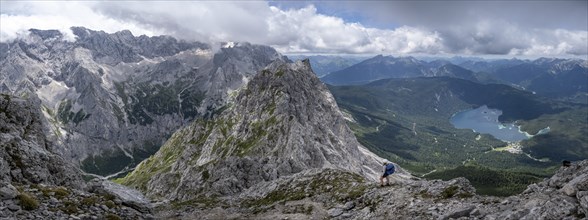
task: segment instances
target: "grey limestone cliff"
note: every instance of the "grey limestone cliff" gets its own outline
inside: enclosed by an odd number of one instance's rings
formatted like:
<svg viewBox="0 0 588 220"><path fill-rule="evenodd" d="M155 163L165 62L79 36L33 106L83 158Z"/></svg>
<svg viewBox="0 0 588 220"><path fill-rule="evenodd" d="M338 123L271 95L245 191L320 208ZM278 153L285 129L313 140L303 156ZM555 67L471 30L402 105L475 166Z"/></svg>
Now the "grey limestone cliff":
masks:
<svg viewBox="0 0 588 220"><path fill-rule="evenodd" d="M125 184L138 188L153 198L162 198L181 202L204 196L213 196L234 195L268 182L300 173L316 173L328 169L341 170L372 179L376 177L381 159L365 150L356 140L354 135L347 126L332 96L326 87L313 73L307 60L294 63L276 61L256 75L239 93L232 104L216 117L209 120L199 120L174 134L158 153L141 163L136 170L120 181Z"/></svg>
<svg viewBox="0 0 588 220"><path fill-rule="evenodd" d="M82 182L80 173L75 171L76 169L66 162L60 157L51 153L52 143L46 139L43 128L43 119L42 114L35 101L31 100L25 100L4 94L0 94L0 177L0 183L38 184L42 183L46 184L61 185L77 188L82 187Z"/></svg>
<svg viewBox="0 0 588 220"><path fill-rule="evenodd" d="M119 185L102 180L95 180L96 184L89 187L83 179L81 171L60 156L53 153L54 145L45 135L44 126L46 122L39 107L39 100L34 98L24 99L0 93L0 219L91 219L92 216L100 218L125 218L138 219L151 218L151 207L140 193ZM139 196L131 197L124 195L133 195L134 193Z"/></svg>
<svg viewBox="0 0 588 220"><path fill-rule="evenodd" d="M67 41L59 31L30 29L28 35L11 42L0 44L0 92L11 94L21 97L39 97L44 117L47 119L48 139L56 143L56 153L75 161L87 172L103 175L107 175L130 168L155 152L174 131L196 118L209 117L230 99L230 93L240 88L259 70L275 60L285 59L271 47L241 43L227 44L215 52L208 44L180 41L168 36L133 36L128 30L110 34L74 26L72 30L76 37L75 41Z"/></svg>

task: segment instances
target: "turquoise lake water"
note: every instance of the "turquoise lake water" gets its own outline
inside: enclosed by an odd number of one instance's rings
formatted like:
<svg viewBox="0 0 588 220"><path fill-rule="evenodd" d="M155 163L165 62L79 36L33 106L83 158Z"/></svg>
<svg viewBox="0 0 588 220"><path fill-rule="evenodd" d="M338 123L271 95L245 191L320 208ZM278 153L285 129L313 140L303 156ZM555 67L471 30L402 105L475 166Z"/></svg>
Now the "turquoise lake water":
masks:
<svg viewBox="0 0 588 220"><path fill-rule="evenodd" d="M458 129L472 129L475 133L489 134L500 140L507 142L514 142L528 139L532 136L525 132L521 132L518 126L512 123L503 124L497 120L502 113L502 111L498 109L491 109L484 105L478 108L459 112L453 115L450 119L451 124Z"/></svg>

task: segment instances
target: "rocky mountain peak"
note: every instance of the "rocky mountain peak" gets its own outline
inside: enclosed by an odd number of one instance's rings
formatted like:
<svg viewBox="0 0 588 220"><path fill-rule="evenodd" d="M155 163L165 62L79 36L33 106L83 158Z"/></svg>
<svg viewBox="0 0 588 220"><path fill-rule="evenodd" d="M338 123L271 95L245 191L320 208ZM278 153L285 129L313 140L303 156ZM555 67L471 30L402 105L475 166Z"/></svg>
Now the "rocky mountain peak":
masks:
<svg viewBox="0 0 588 220"><path fill-rule="evenodd" d="M17 39L8 43L0 43L0 92L19 96L36 97L42 101L38 104L47 123L47 138L54 142L57 148L56 153L73 160L86 172L107 176L131 168L145 158L153 154L176 129L187 124L195 118L211 116L230 99L236 97L237 91L258 71L277 59L287 59L270 47L240 42L234 47L213 51L209 45L197 42L188 42L168 36L134 36L129 30L110 33L92 30L82 27L71 27L77 37L75 41L67 41L55 30L31 30L28 38Z"/></svg>
<svg viewBox="0 0 588 220"><path fill-rule="evenodd" d="M144 59L142 57L150 58L170 56L183 51L194 49L209 49L208 45L198 42L191 42L179 41L172 37L166 36L160 36L148 37L144 35L139 36L135 36L128 30L123 30L110 34L103 31L96 31L88 29L84 27L71 27L73 34L77 37L76 44L92 51L93 56L100 61L108 64L115 65L121 62L138 62Z"/></svg>
<svg viewBox="0 0 588 220"><path fill-rule="evenodd" d="M437 76L447 76L457 78L464 79L472 81L477 81L477 80L473 72L457 65L451 64L446 64L440 67L439 67L437 71L434 75Z"/></svg>
<svg viewBox="0 0 588 220"><path fill-rule="evenodd" d="M273 63L253 77L246 87L241 90L231 105L218 116L210 120L200 120L174 134L158 153L141 163L134 172L121 180L122 183L136 187L152 197L162 197L178 201L189 200L203 194L229 195L238 193L262 183L272 181L299 173L319 172L325 169L338 169L372 178L377 175L381 159L372 154L367 154L347 126L332 96L324 84L313 73L308 60L291 63L279 60Z"/></svg>
<svg viewBox="0 0 588 220"><path fill-rule="evenodd" d="M64 36L63 35L59 30L45 30L33 29L29 29L29 33L32 35L39 36L42 40L53 39L60 39Z"/></svg>
<svg viewBox="0 0 588 220"><path fill-rule="evenodd" d="M287 59L277 52L274 48L262 45L258 45L245 42L231 42L229 43L224 43L219 52L215 54L214 59L214 63L216 66L220 66L228 64L233 65L239 65L235 63L227 62L228 61L238 61L242 62L253 61L253 65L262 65L261 69L275 60L278 59L286 60ZM255 74L259 69L254 70L250 71L249 75ZM229 44L232 46L227 46Z"/></svg>

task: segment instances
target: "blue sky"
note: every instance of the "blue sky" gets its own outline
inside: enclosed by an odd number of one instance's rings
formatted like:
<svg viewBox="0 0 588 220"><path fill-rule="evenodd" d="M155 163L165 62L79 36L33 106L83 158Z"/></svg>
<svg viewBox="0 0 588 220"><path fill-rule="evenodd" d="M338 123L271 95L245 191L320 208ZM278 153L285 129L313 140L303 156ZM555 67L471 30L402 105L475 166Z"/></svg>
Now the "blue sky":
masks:
<svg viewBox="0 0 588 220"><path fill-rule="evenodd" d="M384 22L370 17L370 16L353 9L352 7L345 7L346 4L341 5L341 1L268 1L269 5L277 7L284 10L294 9L294 10L306 7L310 5L314 6L317 10L317 13L329 16L338 17L342 18L345 21L351 23L360 23L368 27L378 28L383 29L393 29L401 26L392 21L388 21Z"/></svg>
<svg viewBox="0 0 588 220"><path fill-rule="evenodd" d="M533 57L543 56L552 57L577 57L586 59L588 55L588 1L289 1L285 2L243 1L81 1L0 1L0 42L6 42L26 36L28 28L57 29L64 33L67 40L76 40L68 27L81 26L110 33L126 29L137 35L170 35L180 39L213 43L224 41L244 41L269 45L286 54L372 54L450 56L457 55L478 56Z"/></svg>

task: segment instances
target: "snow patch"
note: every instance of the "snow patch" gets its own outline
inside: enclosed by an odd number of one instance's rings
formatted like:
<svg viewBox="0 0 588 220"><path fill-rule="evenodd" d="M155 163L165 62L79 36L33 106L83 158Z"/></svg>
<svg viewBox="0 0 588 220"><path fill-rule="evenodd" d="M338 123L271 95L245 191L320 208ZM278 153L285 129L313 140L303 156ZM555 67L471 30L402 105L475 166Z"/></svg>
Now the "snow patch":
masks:
<svg viewBox="0 0 588 220"><path fill-rule="evenodd" d="M232 42L227 42L221 45L223 46L220 47L225 48L232 48L238 45L236 44L238 43Z"/></svg>

